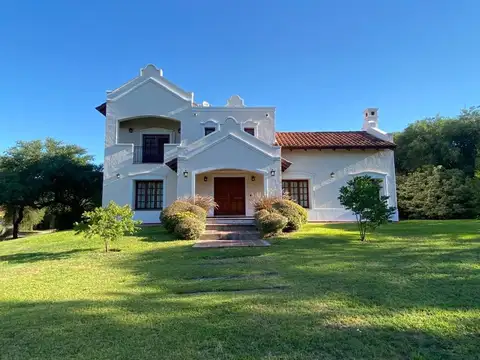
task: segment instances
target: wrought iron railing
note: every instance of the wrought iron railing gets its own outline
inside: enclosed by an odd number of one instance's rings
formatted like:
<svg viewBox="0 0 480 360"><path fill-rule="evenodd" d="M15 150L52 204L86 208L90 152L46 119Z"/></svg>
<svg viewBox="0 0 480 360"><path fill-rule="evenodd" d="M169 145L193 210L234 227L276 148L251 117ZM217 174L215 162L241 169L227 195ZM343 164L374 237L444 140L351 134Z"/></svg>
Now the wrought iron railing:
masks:
<svg viewBox="0 0 480 360"><path fill-rule="evenodd" d="M133 164L144 163L164 163L164 152L163 145L161 149L157 147L151 147L147 149L142 146L134 146L133 159Z"/></svg>

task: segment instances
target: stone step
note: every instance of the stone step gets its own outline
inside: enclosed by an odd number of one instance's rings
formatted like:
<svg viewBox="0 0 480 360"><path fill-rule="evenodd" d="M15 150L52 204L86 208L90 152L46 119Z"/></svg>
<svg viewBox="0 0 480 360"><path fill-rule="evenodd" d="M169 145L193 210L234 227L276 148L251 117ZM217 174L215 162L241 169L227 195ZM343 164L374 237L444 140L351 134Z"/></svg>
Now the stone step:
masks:
<svg viewBox="0 0 480 360"><path fill-rule="evenodd" d="M232 232L233 231L239 232L246 231L256 231L256 226L253 224L232 224L234 225L226 224L208 224L207 222L206 226L206 230L223 231L223 232L228 231Z"/></svg>
<svg viewBox="0 0 480 360"><path fill-rule="evenodd" d="M201 236L199 240L257 240L261 238L259 232L254 229L253 230L233 231L206 230Z"/></svg>
<svg viewBox="0 0 480 360"><path fill-rule="evenodd" d="M254 225L255 221L253 217L244 217L246 216L238 217L221 217L215 216L217 217L208 217L207 220L207 224L224 225Z"/></svg>

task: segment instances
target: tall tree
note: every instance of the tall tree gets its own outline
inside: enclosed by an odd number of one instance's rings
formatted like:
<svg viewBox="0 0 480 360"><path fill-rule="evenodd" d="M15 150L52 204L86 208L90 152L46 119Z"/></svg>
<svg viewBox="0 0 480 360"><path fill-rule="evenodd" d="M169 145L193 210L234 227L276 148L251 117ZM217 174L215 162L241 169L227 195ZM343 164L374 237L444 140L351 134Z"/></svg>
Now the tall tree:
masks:
<svg viewBox="0 0 480 360"><path fill-rule="evenodd" d="M478 159L480 144L480 107L463 110L457 118L449 118L437 117L418 121L410 125L402 132L395 135L395 140L397 147L395 155L397 173L403 174L412 172L419 168L428 165L436 166L440 165L447 169L459 169L469 176L473 176L480 166Z"/></svg>
<svg viewBox="0 0 480 360"><path fill-rule="evenodd" d="M87 154L85 149L74 145L69 145L47 137L47 140L20 141L13 147L7 150L0 158L0 205L8 209L12 215L13 237L17 239L19 226L23 219L26 208L39 209L44 207L56 205L69 206L75 206L82 201L96 201L93 199L101 190L101 173L98 167L91 163L92 157ZM91 181L88 186L84 184L87 178Z"/></svg>

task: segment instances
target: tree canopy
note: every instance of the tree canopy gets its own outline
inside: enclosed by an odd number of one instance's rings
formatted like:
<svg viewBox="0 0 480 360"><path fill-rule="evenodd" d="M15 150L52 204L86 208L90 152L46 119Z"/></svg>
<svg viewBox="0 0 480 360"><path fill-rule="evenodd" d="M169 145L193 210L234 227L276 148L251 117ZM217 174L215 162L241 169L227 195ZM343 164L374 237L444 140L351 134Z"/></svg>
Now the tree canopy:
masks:
<svg viewBox="0 0 480 360"><path fill-rule="evenodd" d="M101 167L92 163L93 158L87 154L86 150L78 146L66 144L48 137L46 140L20 141L13 147L7 150L0 158L0 205L7 209L13 218L13 238L18 237L18 228L24 216L25 208L38 209L46 207L66 208L70 211L79 212L79 217L86 208L92 208L99 203L101 195L102 174Z"/></svg>
<svg viewBox="0 0 480 360"><path fill-rule="evenodd" d="M442 166L447 169L458 169L462 171L468 176L473 176L480 168L479 156L480 142L480 107L462 110L459 116L454 118L436 117L418 121L408 126L403 132L395 134L395 140L397 147L395 153L397 174L406 174L427 165Z"/></svg>

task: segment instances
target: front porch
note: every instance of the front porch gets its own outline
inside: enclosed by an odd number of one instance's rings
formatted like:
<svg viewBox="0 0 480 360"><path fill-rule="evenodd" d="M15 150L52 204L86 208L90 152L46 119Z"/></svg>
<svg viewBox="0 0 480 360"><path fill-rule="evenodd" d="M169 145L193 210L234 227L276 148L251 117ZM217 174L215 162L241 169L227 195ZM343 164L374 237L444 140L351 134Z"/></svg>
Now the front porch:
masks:
<svg viewBox="0 0 480 360"><path fill-rule="evenodd" d="M257 196L265 193L265 185L266 181L263 174L257 172L231 169L224 169L220 170L208 171L199 173L194 176L194 193L203 196L212 196L218 205L218 209L212 209L208 215L217 219L224 219L226 223L230 223L241 222L243 217L249 220L253 217L254 211L252 200Z"/></svg>

